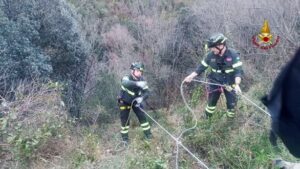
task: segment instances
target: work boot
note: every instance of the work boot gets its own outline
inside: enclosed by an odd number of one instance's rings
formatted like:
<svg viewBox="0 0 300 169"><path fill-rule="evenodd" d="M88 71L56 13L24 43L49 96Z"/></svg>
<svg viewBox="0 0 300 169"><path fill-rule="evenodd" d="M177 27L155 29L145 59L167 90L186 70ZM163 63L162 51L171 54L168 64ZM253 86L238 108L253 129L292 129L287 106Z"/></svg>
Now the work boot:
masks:
<svg viewBox="0 0 300 169"><path fill-rule="evenodd" d="M129 139L127 138L122 138L122 142L128 145L129 143Z"/></svg>
<svg viewBox="0 0 300 169"><path fill-rule="evenodd" d="M129 143L129 140L128 133L123 134L122 132L121 137L122 135L122 141L128 143Z"/></svg>
<svg viewBox="0 0 300 169"><path fill-rule="evenodd" d="M151 141L153 137L151 133L146 135L145 134L144 141L149 147L151 145Z"/></svg>
<svg viewBox="0 0 300 169"><path fill-rule="evenodd" d="M236 110L232 109L228 109L226 113L226 116L229 118L234 118L235 116L235 112L234 111Z"/></svg>
<svg viewBox="0 0 300 169"><path fill-rule="evenodd" d="M152 134L147 134L149 135L145 135L145 139L150 140L154 137L153 136Z"/></svg>
<svg viewBox="0 0 300 169"><path fill-rule="evenodd" d="M205 110L206 119L210 119L211 118L213 114L206 111Z"/></svg>
<svg viewBox="0 0 300 169"><path fill-rule="evenodd" d="M144 130L145 139L147 140L151 140L153 138L152 134L150 130L146 130L145 132Z"/></svg>

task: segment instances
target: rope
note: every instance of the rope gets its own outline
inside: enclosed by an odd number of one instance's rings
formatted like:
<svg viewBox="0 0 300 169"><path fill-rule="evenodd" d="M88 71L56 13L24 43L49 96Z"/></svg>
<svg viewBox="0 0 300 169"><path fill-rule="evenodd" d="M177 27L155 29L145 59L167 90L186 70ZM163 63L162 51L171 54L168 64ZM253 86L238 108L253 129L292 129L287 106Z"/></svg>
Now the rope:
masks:
<svg viewBox="0 0 300 169"><path fill-rule="evenodd" d="M270 113L260 107L255 103L248 98L244 95L240 93L237 94L241 96L242 96L242 97L251 103L253 104L251 105L253 105L259 109L263 112L270 117L271 116Z"/></svg>
<svg viewBox="0 0 300 169"><path fill-rule="evenodd" d="M194 126L193 126L190 128L186 129L180 133L181 134L177 137L178 141L184 133L190 130L192 130L196 128L197 126L198 121L197 120L195 113L193 110L188 104L184 96L183 90L183 86L184 82L183 80L180 86L180 92L185 105L188 109L193 115L193 119L195 119L195 123ZM176 146L176 169L178 169L178 161L179 151L179 147L177 143Z"/></svg>
<svg viewBox="0 0 300 169"><path fill-rule="evenodd" d="M180 88L181 95L187 108L193 113L193 116L195 120L195 125L193 127L186 129L176 138L167 131L170 136L176 141L176 169L178 169L178 163L179 145L181 142L179 140L184 133L195 128L196 128L197 124L197 121L196 116L194 112L191 107L187 104L186 100L183 94L183 86L184 82L182 82ZM199 162L199 161L201 162L191 151L190 153L190 150L183 145L181 144L182 147L192 156L196 159L198 159L197 161ZM148 106L149 107L154 111L152 107L146 102ZM146 114L145 111L144 113ZM148 116L149 118L149 115Z"/></svg>
<svg viewBox="0 0 300 169"><path fill-rule="evenodd" d="M195 128L196 128L197 124L197 119L195 113L192 109L188 104L183 94L183 87L184 81L182 81L180 88L180 92L185 105L193 115L194 120L195 118L195 123L193 127L186 129L182 132L181 133L178 138L179 138L186 132Z"/></svg>
<svg viewBox="0 0 300 169"><path fill-rule="evenodd" d="M246 96L241 93L236 92L238 93L237 94L241 96L253 105L263 112L270 117L271 116L270 113L265 110L259 106L254 102ZM218 86L225 87L225 90L226 88L228 86L217 83L213 83L199 80L193 79L192 81L198 82L206 84L214 85Z"/></svg>
<svg viewBox="0 0 300 169"><path fill-rule="evenodd" d="M185 146L174 136L167 130L161 125L153 118L144 110L140 107L139 107L141 111L142 111L155 123L164 131L165 131L176 143L177 148L179 144L183 149L184 149L195 159L196 159L199 164L207 169L210 169L197 157Z"/></svg>
<svg viewBox="0 0 300 169"><path fill-rule="evenodd" d="M215 83L204 81L193 79L192 81L198 82L206 84L214 85L224 87L228 87L226 85L218 84L220 83Z"/></svg>

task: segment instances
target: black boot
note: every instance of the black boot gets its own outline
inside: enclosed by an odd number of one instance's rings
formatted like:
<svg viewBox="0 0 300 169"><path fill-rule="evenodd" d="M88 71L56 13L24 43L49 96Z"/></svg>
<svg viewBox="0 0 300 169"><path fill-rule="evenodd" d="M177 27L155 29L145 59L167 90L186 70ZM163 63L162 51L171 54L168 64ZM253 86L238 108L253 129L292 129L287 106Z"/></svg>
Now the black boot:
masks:
<svg viewBox="0 0 300 169"><path fill-rule="evenodd" d="M145 132L144 130L145 138L145 139L150 140L154 137L153 136L150 130L146 130Z"/></svg>
<svg viewBox="0 0 300 169"><path fill-rule="evenodd" d="M122 141L128 144L129 143L129 139L128 134L121 134L122 138Z"/></svg>
<svg viewBox="0 0 300 169"><path fill-rule="evenodd" d="M211 118L213 114L206 111L205 110L206 119L210 119Z"/></svg>

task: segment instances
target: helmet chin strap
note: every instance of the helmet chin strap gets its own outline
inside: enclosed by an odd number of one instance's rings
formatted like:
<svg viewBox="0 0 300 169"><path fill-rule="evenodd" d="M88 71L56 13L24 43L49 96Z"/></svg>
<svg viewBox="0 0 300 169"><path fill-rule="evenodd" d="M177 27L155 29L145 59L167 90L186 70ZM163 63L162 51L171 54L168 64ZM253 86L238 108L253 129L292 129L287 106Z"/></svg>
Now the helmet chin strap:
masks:
<svg viewBox="0 0 300 169"><path fill-rule="evenodd" d="M216 46L215 48L218 49L219 53L220 56L222 52L222 51L225 47L225 45L223 45L223 48L220 48Z"/></svg>
<svg viewBox="0 0 300 169"><path fill-rule="evenodd" d="M137 80L141 79L140 78L140 77L135 76L135 72L134 74L135 70L136 69L134 69L131 74L132 74L133 77Z"/></svg>

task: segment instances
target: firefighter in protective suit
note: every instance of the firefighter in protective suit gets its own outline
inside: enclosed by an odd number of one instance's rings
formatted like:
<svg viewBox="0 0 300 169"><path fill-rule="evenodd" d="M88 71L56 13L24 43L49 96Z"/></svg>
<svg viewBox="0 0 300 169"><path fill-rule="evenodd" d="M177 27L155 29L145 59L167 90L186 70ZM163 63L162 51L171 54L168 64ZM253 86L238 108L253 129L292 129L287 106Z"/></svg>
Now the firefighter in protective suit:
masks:
<svg viewBox="0 0 300 169"><path fill-rule="evenodd" d="M202 61L198 68L184 79L184 82L191 82L193 78L203 73L206 69L210 67L211 71L208 76L209 82L216 83L228 86L224 91L222 87L215 85L209 85L208 88L209 92L208 97L208 102L205 111L206 116L211 117L215 111L217 102L222 92L224 92L226 99L227 109L226 113L227 117L234 117L235 113L234 109L238 100L236 96L237 92L242 92L239 86L241 82L242 72L242 62L241 62L238 54L233 49L229 49L226 45L227 38L221 33L218 33L211 36L207 41L207 45L210 51ZM231 90L234 89L234 91Z"/></svg>
<svg viewBox="0 0 300 169"><path fill-rule="evenodd" d="M130 122L129 115L131 109L133 110L137 117L143 130L146 139L151 139L152 135L150 130L150 126L149 121L148 123L145 113L139 108L143 108L141 103L148 98L149 94L148 86L146 81L143 78L144 65L142 63L138 62L133 62L130 67L131 71L131 74L123 77L121 83L121 89L120 94L118 98L119 107L120 111L121 125L121 134L123 141L127 142L127 144L129 140L128 135L129 126Z"/></svg>

